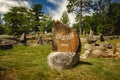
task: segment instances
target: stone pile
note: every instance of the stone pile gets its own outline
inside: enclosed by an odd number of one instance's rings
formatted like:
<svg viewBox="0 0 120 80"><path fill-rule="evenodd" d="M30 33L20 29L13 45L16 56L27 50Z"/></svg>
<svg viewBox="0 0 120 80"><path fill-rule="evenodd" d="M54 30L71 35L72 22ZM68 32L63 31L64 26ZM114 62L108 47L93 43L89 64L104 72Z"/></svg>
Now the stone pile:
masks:
<svg viewBox="0 0 120 80"><path fill-rule="evenodd" d="M96 57L103 57L108 58L112 57L116 58L120 58L120 43L117 43L114 47L111 43L107 42L104 42L98 46L95 46L94 44L94 46L90 44L85 44L84 47L85 51L84 52L80 57L81 58Z"/></svg>

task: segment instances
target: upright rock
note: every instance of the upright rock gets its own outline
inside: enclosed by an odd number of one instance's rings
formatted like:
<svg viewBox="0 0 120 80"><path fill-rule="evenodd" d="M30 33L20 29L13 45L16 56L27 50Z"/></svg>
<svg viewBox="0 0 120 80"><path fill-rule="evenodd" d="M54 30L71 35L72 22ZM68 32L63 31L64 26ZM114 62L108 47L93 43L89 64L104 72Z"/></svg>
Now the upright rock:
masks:
<svg viewBox="0 0 120 80"><path fill-rule="evenodd" d="M117 51L120 55L120 43L116 43L116 53Z"/></svg>
<svg viewBox="0 0 120 80"><path fill-rule="evenodd" d="M90 32L87 38L87 42L90 44L93 44L94 42L94 45L97 40L93 37L93 32L90 28Z"/></svg>
<svg viewBox="0 0 120 80"><path fill-rule="evenodd" d="M78 48L79 44L79 39L76 31L64 25L58 21L57 21L54 26L53 31L53 35L54 47L54 51L61 52L76 52Z"/></svg>
<svg viewBox="0 0 120 80"><path fill-rule="evenodd" d="M26 43L27 39L26 40L26 35L27 34L23 33L20 38L20 42L22 43Z"/></svg>
<svg viewBox="0 0 120 80"><path fill-rule="evenodd" d="M104 42L104 38L102 33L100 33L99 36L99 40L103 42Z"/></svg>
<svg viewBox="0 0 120 80"><path fill-rule="evenodd" d="M79 53L81 45L80 46L80 41L79 36L78 36L76 31L70 28L65 25L64 26L61 22L57 21L55 23L54 21L53 34L53 52L49 55L48 56L48 63L52 68L61 69L71 68L73 66L79 61Z"/></svg>

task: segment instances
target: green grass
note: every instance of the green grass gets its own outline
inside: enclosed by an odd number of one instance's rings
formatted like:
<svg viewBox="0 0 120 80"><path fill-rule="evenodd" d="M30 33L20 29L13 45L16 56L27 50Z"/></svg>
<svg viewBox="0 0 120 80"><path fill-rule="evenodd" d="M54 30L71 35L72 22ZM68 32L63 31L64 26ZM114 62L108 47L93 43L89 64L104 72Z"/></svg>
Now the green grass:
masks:
<svg viewBox="0 0 120 80"><path fill-rule="evenodd" d="M40 46L32 47L28 46L24 46L14 47L13 49L7 50L0 50L0 80L120 80L120 72L119 74L120 68L120 59L115 59L109 58L111 59L99 58L92 58L84 59L80 60L80 61L76 66L71 69L59 71L50 68L47 63L47 56L50 54L51 50L51 46L49 45L44 45ZM3 69L1 68L5 68L5 70Z"/></svg>
<svg viewBox="0 0 120 80"><path fill-rule="evenodd" d="M120 43L120 37L119 39L107 40L109 42L113 44L118 43Z"/></svg>

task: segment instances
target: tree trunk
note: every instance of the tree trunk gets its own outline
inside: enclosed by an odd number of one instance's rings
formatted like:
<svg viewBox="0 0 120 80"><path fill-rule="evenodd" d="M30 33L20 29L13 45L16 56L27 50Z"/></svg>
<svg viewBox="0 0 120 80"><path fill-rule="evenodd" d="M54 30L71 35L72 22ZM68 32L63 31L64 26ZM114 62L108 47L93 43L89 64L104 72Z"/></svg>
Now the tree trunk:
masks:
<svg viewBox="0 0 120 80"><path fill-rule="evenodd" d="M82 3L83 5L82 0L80 0L80 14L79 19L80 31L80 35L84 34L83 33L82 27L83 29L82 24L82 7L83 9L82 5Z"/></svg>

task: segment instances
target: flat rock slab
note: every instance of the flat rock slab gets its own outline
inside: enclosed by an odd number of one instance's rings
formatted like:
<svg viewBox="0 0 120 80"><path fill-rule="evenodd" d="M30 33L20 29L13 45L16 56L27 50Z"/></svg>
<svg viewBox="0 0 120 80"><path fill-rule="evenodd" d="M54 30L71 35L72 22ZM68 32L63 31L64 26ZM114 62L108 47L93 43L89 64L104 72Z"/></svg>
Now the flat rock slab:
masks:
<svg viewBox="0 0 120 80"><path fill-rule="evenodd" d="M13 45L11 44L0 44L0 50L12 49L13 47Z"/></svg>
<svg viewBox="0 0 120 80"><path fill-rule="evenodd" d="M58 70L67 69L73 67L79 60L79 54L73 53L75 52L52 52L52 53L48 55L47 60L48 58L48 65L52 68L56 68Z"/></svg>

